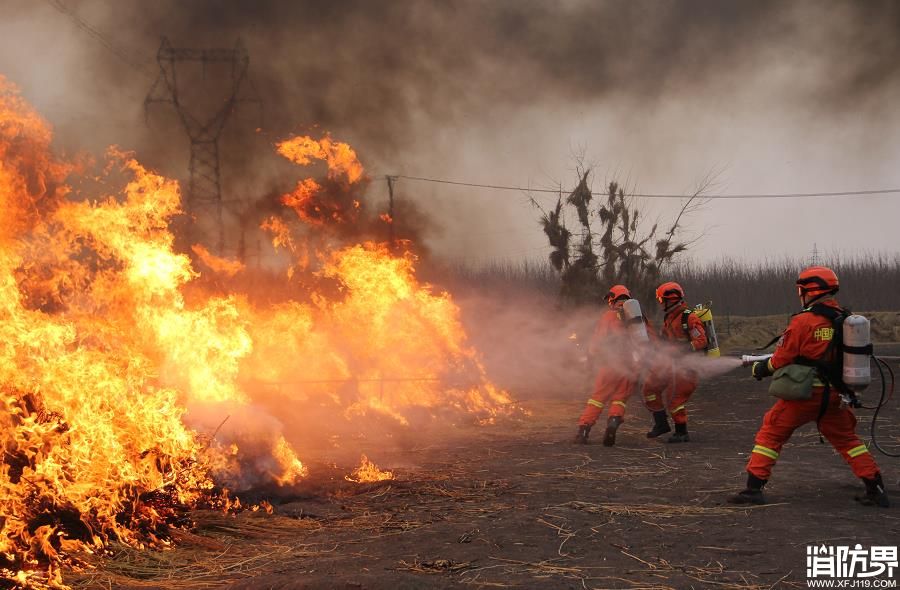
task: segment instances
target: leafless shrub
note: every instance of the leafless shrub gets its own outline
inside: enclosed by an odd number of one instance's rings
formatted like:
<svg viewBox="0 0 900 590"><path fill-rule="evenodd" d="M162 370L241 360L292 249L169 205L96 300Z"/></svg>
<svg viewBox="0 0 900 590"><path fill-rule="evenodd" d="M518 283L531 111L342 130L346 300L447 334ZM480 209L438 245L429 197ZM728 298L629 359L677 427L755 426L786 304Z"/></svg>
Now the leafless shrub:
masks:
<svg viewBox="0 0 900 590"><path fill-rule="evenodd" d="M707 178L692 196L686 198L684 205L665 231L661 231L658 220L646 231L642 211L637 202L615 181L609 182L605 197L596 206L590 186L591 169L579 164L577 171L580 182L564 200L561 195L553 209L545 210L532 198L532 204L541 211L540 224L552 250L549 256L550 265L559 273L560 285L559 294L564 303L578 305L598 300L612 284L626 284L638 298L649 301L663 273L692 243L680 238L683 218L703 205L702 192L710 183ZM565 223L573 216L578 229L573 232Z"/></svg>

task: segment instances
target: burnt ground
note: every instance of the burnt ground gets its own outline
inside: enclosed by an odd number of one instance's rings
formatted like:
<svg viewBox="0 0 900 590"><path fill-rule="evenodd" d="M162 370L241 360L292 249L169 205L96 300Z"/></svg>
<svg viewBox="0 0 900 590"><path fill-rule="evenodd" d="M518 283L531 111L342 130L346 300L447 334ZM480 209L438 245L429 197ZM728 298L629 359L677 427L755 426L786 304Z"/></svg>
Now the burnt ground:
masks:
<svg viewBox="0 0 900 590"><path fill-rule="evenodd" d="M439 442L376 455L378 465L395 471L396 481L358 485L342 480L354 465L313 464L307 488L275 505L275 514L244 512L234 516L198 512L195 531L179 535L177 547L170 551L138 551L122 548L96 571L66 576L79 587L280 589L297 588L437 588L462 587L581 588L805 588L806 544L896 545L900 539L900 461L876 454L896 506L887 510L861 506L852 499L863 487L829 445L821 445L812 424L798 431L784 451L768 489L770 505L750 508L732 507L723 500L745 483L744 465L757 427L770 402L764 387L737 371L701 384L690 407L692 443L673 445L644 438L650 417L634 397L616 447L570 444L584 399L577 395L570 401L536 399L523 404L532 415L493 426L460 428ZM900 448L900 403L894 399L879 433ZM867 439L869 411L861 410L858 432Z"/></svg>

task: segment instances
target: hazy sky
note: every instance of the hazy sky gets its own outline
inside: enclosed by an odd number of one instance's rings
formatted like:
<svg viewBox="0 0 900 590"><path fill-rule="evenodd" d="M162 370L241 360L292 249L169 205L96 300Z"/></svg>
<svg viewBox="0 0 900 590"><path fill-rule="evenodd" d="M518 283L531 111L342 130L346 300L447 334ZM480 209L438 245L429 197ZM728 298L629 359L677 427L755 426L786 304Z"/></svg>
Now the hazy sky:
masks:
<svg viewBox="0 0 900 590"><path fill-rule="evenodd" d="M227 197L251 199L292 183L268 148L275 139L317 127L354 144L371 175L404 174L483 183L549 187L573 185L576 153L595 167L597 190L613 177L642 192L689 193L709 172L716 175L715 193L752 193L900 188L900 2L637 1L565 2L514 0L433 2L169 0L158 2L79 0L0 0L0 72L12 80L54 126L60 149L101 151L110 143L137 150L142 159L171 176L185 178L188 141L162 106L145 125L143 100L155 77L155 54L162 34L179 47L231 46L240 35L251 56L250 73L266 105L261 134L253 112L238 116L222 144ZM898 251L899 194L848 199L718 201L689 220L691 231L706 234L693 252L699 258L807 255L815 242L822 251ZM398 195L429 212L439 228L428 235L434 253L475 262L498 258L543 257L546 249L532 208L521 194L400 181ZM63 12L70 10L108 39L122 56L115 54ZM667 219L678 202L649 203L652 214ZM383 199L385 184L375 179L372 198Z"/></svg>

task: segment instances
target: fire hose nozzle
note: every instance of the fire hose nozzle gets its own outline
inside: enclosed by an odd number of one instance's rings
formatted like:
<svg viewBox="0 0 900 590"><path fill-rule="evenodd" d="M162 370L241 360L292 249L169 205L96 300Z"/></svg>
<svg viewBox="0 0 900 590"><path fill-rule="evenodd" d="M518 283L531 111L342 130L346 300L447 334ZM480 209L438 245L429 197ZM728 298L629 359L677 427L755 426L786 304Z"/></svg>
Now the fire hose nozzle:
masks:
<svg viewBox="0 0 900 590"><path fill-rule="evenodd" d="M755 362L767 361L772 358L773 354L766 354L764 355L743 355L741 358L742 362L742 366L746 367L751 365Z"/></svg>

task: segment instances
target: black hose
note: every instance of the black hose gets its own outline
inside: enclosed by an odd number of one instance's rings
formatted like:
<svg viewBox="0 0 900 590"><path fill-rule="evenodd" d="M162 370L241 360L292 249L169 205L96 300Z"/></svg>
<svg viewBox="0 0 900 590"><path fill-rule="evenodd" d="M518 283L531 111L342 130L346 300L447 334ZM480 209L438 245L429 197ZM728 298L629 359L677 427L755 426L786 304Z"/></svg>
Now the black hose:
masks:
<svg viewBox="0 0 900 590"><path fill-rule="evenodd" d="M862 403L859 398L854 396L855 403L852 407L869 410L878 410L883 403L888 403L884 400L885 388L886 384L883 378L883 374L881 374L882 380L881 379L882 387L882 396L877 405L869 406ZM879 359L873 355L869 357L870 363L874 362L877 370L881 373L881 369L878 364Z"/></svg>
<svg viewBox="0 0 900 590"><path fill-rule="evenodd" d="M877 421L879 413L884 405L888 403L893 396L895 383L895 377L892 368L883 360L873 356L882 382L882 389L879 403L875 406L870 428L870 435L873 446L880 452L886 456L891 457L900 457L900 453L892 453L887 451L880 446L876 439ZM887 394L886 380L882 366L887 370L891 379L890 395Z"/></svg>

